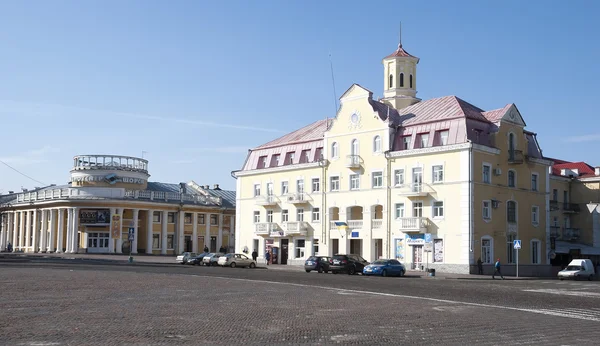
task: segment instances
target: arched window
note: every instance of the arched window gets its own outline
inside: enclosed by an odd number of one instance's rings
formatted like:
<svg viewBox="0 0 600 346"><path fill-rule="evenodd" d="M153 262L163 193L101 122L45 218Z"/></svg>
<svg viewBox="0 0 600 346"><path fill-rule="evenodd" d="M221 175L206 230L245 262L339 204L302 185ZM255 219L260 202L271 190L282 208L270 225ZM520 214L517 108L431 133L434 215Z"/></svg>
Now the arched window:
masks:
<svg viewBox="0 0 600 346"><path fill-rule="evenodd" d="M411 74L409 78L410 88L413 88L413 75Z"/></svg>
<svg viewBox="0 0 600 346"><path fill-rule="evenodd" d="M389 76L389 88L393 88L393 76L391 73Z"/></svg>
<svg viewBox="0 0 600 346"><path fill-rule="evenodd" d="M351 143L351 155L359 155L359 143L357 139L353 139Z"/></svg>
<svg viewBox="0 0 600 346"><path fill-rule="evenodd" d="M508 173L508 186L511 187L516 187L516 175L515 171L511 170L509 170Z"/></svg>
<svg viewBox="0 0 600 346"><path fill-rule="evenodd" d="M374 153L378 153L381 152L381 137L377 135L377 136L374 137L373 142L373 151Z"/></svg>
<svg viewBox="0 0 600 346"><path fill-rule="evenodd" d="M333 142L331 146L331 158L338 158L339 153L338 149L338 145L337 142Z"/></svg>
<svg viewBox="0 0 600 346"><path fill-rule="evenodd" d="M516 223L517 221L517 213L516 202L514 201L508 201L506 205L507 205L507 222L512 223Z"/></svg>
<svg viewBox="0 0 600 346"><path fill-rule="evenodd" d="M400 83L399 81L400 85L398 86L403 87L404 87L404 74L402 73L401 72L399 77Z"/></svg>

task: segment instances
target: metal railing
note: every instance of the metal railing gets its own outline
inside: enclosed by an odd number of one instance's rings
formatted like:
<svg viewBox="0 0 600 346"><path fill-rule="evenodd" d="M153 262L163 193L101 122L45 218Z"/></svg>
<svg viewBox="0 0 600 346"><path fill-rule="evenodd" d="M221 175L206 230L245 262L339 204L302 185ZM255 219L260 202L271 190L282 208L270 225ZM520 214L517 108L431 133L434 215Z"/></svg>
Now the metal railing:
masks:
<svg viewBox="0 0 600 346"><path fill-rule="evenodd" d="M148 162L147 160L135 157L114 155L79 155L74 157L74 170L102 169L119 170L133 171L137 172L148 173Z"/></svg>
<svg viewBox="0 0 600 346"><path fill-rule="evenodd" d="M263 223L256 223L255 226L255 234L260 235L270 235L274 231L279 231L279 226L275 223L269 222L265 222Z"/></svg>
<svg viewBox="0 0 600 346"><path fill-rule="evenodd" d="M312 200L312 198L306 193L296 193L294 194L288 194L286 197L286 201L289 203L306 203Z"/></svg>
<svg viewBox="0 0 600 346"><path fill-rule="evenodd" d="M197 204L213 204L222 205L222 197L208 196L196 195L171 192L150 191L140 190L125 190L125 198L144 199L156 201L160 201L173 202L178 201L183 203L186 202Z"/></svg>
<svg viewBox="0 0 600 346"><path fill-rule="evenodd" d="M520 164L524 162L524 156L522 151L520 150L514 150L514 149L508 151L508 162L514 164Z"/></svg>
<svg viewBox="0 0 600 346"><path fill-rule="evenodd" d="M285 222L283 226L284 232L285 235L292 234L305 234L308 230L308 223L304 221L295 221L290 222Z"/></svg>
<svg viewBox="0 0 600 346"><path fill-rule="evenodd" d="M578 204L572 203L563 203L563 211L565 212L572 213L576 213L580 212L580 208Z"/></svg>
<svg viewBox="0 0 600 346"><path fill-rule="evenodd" d="M579 228L567 228L563 229L562 239L565 240L576 240L580 238L581 232Z"/></svg>
<svg viewBox="0 0 600 346"><path fill-rule="evenodd" d="M359 155L347 155L346 160L346 166L349 167L359 167L361 162L360 157Z"/></svg>
<svg viewBox="0 0 600 346"><path fill-rule="evenodd" d="M409 196L413 195L418 196L435 192L435 190L429 185L425 183L414 183L410 184L406 184L396 187L399 191L399 195Z"/></svg>

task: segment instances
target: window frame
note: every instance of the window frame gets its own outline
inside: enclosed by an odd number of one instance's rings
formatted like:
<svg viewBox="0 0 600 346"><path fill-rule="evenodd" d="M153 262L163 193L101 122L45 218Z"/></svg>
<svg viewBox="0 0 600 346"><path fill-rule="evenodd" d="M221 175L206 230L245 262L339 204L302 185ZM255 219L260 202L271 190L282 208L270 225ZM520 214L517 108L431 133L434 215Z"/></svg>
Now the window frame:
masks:
<svg viewBox="0 0 600 346"><path fill-rule="evenodd" d="M154 233L152 235L152 250L160 250L161 248L161 239L160 234Z"/></svg>
<svg viewBox="0 0 600 346"><path fill-rule="evenodd" d="M184 224L192 224L193 222L193 214L191 213L184 213Z"/></svg>
<svg viewBox="0 0 600 346"><path fill-rule="evenodd" d="M340 182L341 180L339 175L333 175L329 177L330 183L330 192L339 192L340 190ZM335 190L334 188L335 186Z"/></svg>
<svg viewBox="0 0 600 346"><path fill-rule="evenodd" d="M333 142L331 145L331 159L338 159L339 157L339 145L337 142Z"/></svg>
<svg viewBox="0 0 600 346"><path fill-rule="evenodd" d="M507 173L507 186L512 188L516 188L517 186L517 174L515 170L511 169L509 169ZM512 180L513 180L511 185L511 173L512 175Z"/></svg>
<svg viewBox="0 0 600 346"><path fill-rule="evenodd" d="M170 224L174 224L175 222L175 212L168 212L167 217L167 223Z"/></svg>
<svg viewBox="0 0 600 346"><path fill-rule="evenodd" d="M534 265L538 265L542 264L541 247L542 242L539 239L535 238L530 240L530 256L531 264ZM537 253L534 253L534 244L536 245L535 247L536 251L535 252Z"/></svg>
<svg viewBox="0 0 600 346"><path fill-rule="evenodd" d="M444 219L445 217L445 204L443 200L432 200L431 207L432 215L432 219L437 219L435 220ZM439 212L441 209L441 215L436 216L436 209ZM436 206L436 203L441 203L441 208L440 205Z"/></svg>
<svg viewBox="0 0 600 346"><path fill-rule="evenodd" d="M281 216L281 222L284 223L289 222L289 210L287 209L282 209Z"/></svg>
<svg viewBox="0 0 600 346"><path fill-rule="evenodd" d="M486 235L481 237L480 242L480 258L482 259L482 263L485 264L493 264L494 262L494 238L488 235ZM484 249L484 241L489 241L489 245L485 247L489 248L489 258L485 258L483 249Z"/></svg>
<svg viewBox="0 0 600 346"><path fill-rule="evenodd" d="M168 234L167 237L167 250L174 250L175 239L174 234Z"/></svg>
<svg viewBox="0 0 600 346"><path fill-rule="evenodd" d="M510 200L506 202L506 222L509 223L518 223L518 206L517 202L513 200ZM514 205L514 220L511 220L510 216L511 214L509 213L511 209L510 210L509 205Z"/></svg>
<svg viewBox="0 0 600 346"><path fill-rule="evenodd" d="M266 212L266 222L269 223L273 223L274 211L272 209L268 209Z"/></svg>
<svg viewBox="0 0 600 346"><path fill-rule="evenodd" d="M314 193L319 193L320 191L320 178L312 178L311 181L311 192ZM315 188L316 186L316 190Z"/></svg>
<svg viewBox="0 0 600 346"><path fill-rule="evenodd" d="M281 182L281 196L289 194L289 182L286 180ZM285 190L284 188L285 186Z"/></svg>
<svg viewBox="0 0 600 346"><path fill-rule="evenodd" d="M154 211L153 214L153 223L161 223L162 219L162 212L158 211Z"/></svg>
<svg viewBox="0 0 600 346"><path fill-rule="evenodd" d="M198 224L203 225L205 225L206 224L205 215L204 213L200 213L199 215L198 213Z"/></svg>
<svg viewBox="0 0 600 346"><path fill-rule="evenodd" d="M395 220L399 220L406 217L406 208L405 203L395 203L394 208L394 214ZM402 211L401 216L399 216L399 211Z"/></svg>
<svg viewBox="0 0 600 346"><path fill-rule="evenodd" d="M312 208L311 217L311 222L316 223L320 223L320 208L316 207L314 207Z"/></svg>
<svg viewBox="0 0 600 346"><path fill-rule="evenodd" d="M488 221L488 222L492 220L492 204L491 200L483 200L482 203L482 216L483 220ZM485 211L487 208L488 212L488 216L486 218ZM486 207L486 202L489 205Z"/></svg>
<svg viewBox="0 0 600 346"><path fill-rule="evenodd" d="M445 174L444 165L442 164L437 164L432 166L432 183L435 184L440 184L444 182ZM437 172L438 173L442 172L441 173L441 179L436 181L436 168L440 168L439 169Z"/></svg>
<svg viewBox="0 0 600 346"><path fill-rule="evenodd" d="M483 163L482 166L482 182L485 184L492 184L492 165L489 163ZM488 169L488 179L486 182L486 176L485 172L487 167Z"/></svg>
<svg viewBox="0 0 600 346"><path fill-rule="evenodd" d="M373 137L373 153L377 154L382 152L381 151L382 145L381 136L377 135Z"/></svg>
<svg viewBox="0 0 600 346"><path fill-rule="evenodd" d="M353 191L358 190L360 190L360 175L358 174L350 174L349 177L349 190Z"/></svg>
<svg viewBox="0 0 600 346"><path fill-rule="evenodd" d="M383 171L381 170L371 171L371 184L372 182L371 188L374 189L380 189L384 187L383 180ZM381 183L378 185L376 185L377 182Z"/></svg>
<svg viewBox="0 0 600 346"><path fill-rule="evenodd" d="M253 214L253 220L254 224L256 224L260 223L260 219L261 215L260 216L260 211L254 211Z"/></svg>
<svg viewBox="0 0 600 346"><path fill-rule="evenodd" d="M410 146L412 139L412 135L405 135L407 136L402 136L402 150L410 150Z"/></svg>
<svg viewBox="0 0 600 346"><path fill-rule="evenodd" d="M218 214L210 214L210 226L217 226L219 225L219 221ZM214 218L214 223L213 221Z"/></svg>
<svg viewBox="0 0 600 346"><path fill-rule="evenodd" d="M539 192L539 174L537 173L531 173L531 191ZM535 186L534 187L534 183L535 181ZM534 179L535 177L535 180Z"/></svg>
<svg viewBox="0 0 600 346"><path fill-rule="evenodd" d="M304 222L304 208L297 208L296 211L296 221L299 222Z"/></svg>
<svg viewBox="0 0 600 346"><path fill-rule="evenodd" d="M399 187L404 185L405 177L405 169L403 168L399 168L394 170L394 185L395 187ZM400 181L401 179L401 183Z"/></svg>
<svg viewBox="0 0 600 346"><path fill-rule="evenodd" d="M261 184L259 183L255 183L253 189L253 196L256 197L260 196L261 192Z"/></svg>
<svg viewBox="0 0 600 346"><path fill-rule="evenodd" d="M539 206L535 205L532 205L531 210L531 220L532 224L534 227L538 227L540 223L540 210Z"/></svg>

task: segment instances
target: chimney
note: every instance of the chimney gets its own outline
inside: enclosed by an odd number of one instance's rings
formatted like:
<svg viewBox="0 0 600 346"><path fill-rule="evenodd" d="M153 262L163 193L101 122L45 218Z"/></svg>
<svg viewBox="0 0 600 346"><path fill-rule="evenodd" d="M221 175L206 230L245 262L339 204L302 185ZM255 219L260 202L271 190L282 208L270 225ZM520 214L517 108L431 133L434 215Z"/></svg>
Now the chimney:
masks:
<svg viewBox="0 0 600 346"><path fill-rule="evenodd" d="M214 184L213 187L214 190L222 190L219 188L219 184Z"/></svg>
<svg viewBox="0 0 600 346"><path fill-rule="evenodd" d="M210 187L209 185L204 185L204 189L208 190Z"/></svg>
<svg viewBox="0 0 600 346"><path fill-rule="evenodd" d="M180 188L179 189L181 194L186 194L187 192L186 183L180 182L182 183L179 183Z"/></svg>

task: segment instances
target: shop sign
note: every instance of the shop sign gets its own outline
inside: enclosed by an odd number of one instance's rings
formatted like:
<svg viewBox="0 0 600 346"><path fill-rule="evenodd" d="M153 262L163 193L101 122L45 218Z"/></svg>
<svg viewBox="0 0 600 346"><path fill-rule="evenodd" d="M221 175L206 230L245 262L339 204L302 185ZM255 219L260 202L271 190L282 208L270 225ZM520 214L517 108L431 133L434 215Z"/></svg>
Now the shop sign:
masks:
<svg viewBox="0 0 600 346"><path fill-rule="evenodd" d="M124 177L120 177L113 174L105 175L89 175L83 176L71 177L71 182L106 182L110 184L114 184L118 182L126 183L131 184L144 184L145 180L140 178Z"/></svg>
<svg viewBox="0 0 600 346"><path fill-rule="evenodd" d="M79 215L81 225L82 224L108 224L110 219L110 210L106 209L96 209L98 210L90 209L81 209Z"/></svg>
<svg viewBox="0 0 600 346"><path fill-rule="evenodd" d="M406 245L424 245L425 243L424 234L419 234L411 235L407 234L406 237Z"/></svg>

